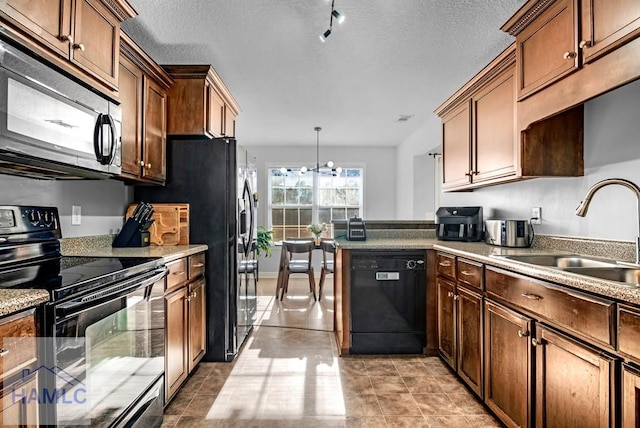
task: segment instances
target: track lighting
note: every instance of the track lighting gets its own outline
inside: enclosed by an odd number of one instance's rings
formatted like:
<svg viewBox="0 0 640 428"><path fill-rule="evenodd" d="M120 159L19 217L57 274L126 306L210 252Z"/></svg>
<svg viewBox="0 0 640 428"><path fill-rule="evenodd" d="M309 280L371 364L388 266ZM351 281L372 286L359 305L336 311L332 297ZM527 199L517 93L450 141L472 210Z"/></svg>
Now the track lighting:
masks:
<svg viewBox="0 0 640 428"><path fill-rule="evenodd" d="M321 35L319 37L322 42L325 42L328 36L331 34L332 30L332 26L334 18L335 18L338 23L341 24L345 21L345 15L342 14L336 10L335 11L334 4L335 0L331 0L331 5L330 22L329 29L327 30Z"/></svg>
<svg viewBox="0 0 640 428"><path fill-rule="evenodd" d="M331 34L331 30L328 30L324 32L323 35L321 35L319 36L321 41L324 42L325 42L327 37Z"/></svg>
<svg viewBox="0 0 640 428"><path fill-rule="evenodd" d="M345 18L345 16L341 14L336 10L332 10L332 16L336 19L339 24L341 24L344 22Z"/></svg>

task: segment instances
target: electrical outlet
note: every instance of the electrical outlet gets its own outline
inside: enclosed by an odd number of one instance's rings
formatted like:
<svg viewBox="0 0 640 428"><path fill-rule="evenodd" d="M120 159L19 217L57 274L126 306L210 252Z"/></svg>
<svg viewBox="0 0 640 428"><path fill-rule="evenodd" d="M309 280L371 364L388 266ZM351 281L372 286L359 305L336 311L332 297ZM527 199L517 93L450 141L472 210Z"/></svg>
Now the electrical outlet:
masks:
<svg viewBox="0 0 640 428"><path fill-rule="evenodd" d="M541 219L542 221L541 214L541 207L532 207L531 212L531 223L534 224L541 224Z"/></svg>
<svg viewBox="0 0 640 428"><path fill-rule="evenodd" d="M80 225L81 223L81 206L77 205L72 205L72 211L71 224L74 225Z"/></svg>

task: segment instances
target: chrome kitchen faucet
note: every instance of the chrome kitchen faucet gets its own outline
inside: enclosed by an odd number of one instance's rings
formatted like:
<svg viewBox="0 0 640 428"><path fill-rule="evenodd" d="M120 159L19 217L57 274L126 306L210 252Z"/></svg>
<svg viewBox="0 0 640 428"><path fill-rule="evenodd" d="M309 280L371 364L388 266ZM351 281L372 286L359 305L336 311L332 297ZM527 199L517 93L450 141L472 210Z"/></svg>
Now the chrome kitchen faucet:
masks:
<svg viewBox="0 0 640 428"><path fill-rule="evenodd" d="M628 188L634 192L638 200L638 235L635 240L636 247L635 249L636 259L635 263L640 265L640 187L628 180L616 178L609 178L601 181L595 184L590 188L588 189L587 193L576 210L576 216L585 217L590 203L593 196L599 189L608 185L617 184Z"/></svg>

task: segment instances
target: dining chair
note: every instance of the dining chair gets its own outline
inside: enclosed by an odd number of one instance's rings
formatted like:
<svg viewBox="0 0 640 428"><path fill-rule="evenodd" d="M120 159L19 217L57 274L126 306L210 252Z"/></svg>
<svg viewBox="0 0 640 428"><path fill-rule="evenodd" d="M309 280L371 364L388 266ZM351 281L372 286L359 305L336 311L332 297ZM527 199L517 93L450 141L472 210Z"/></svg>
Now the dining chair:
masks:
<svg viewBox="0 0 640 428"><path fill-rule="evenodd" d="M300 240L298 241L282 241L282 247L281 264L280 268L281 272L279 276L279 283L277 287L276 293L281 290L280 300L282 301L286 292L288 291L288 285L290 274L308 274L310 291L313 295L315 301L316 299L314 272L312 264L312 254L316 244L311 240Z"/></svg>
<svg viewBox="0 0 640 428"><path fill-rule="evenodd" d="M320 243L320 247L322 251L322 256L323 256L319 286L318 301L321 301L322 295L323 287L326 275L334 273L334 261L333 254L335 254L335 240L322 240Z"/></svg>

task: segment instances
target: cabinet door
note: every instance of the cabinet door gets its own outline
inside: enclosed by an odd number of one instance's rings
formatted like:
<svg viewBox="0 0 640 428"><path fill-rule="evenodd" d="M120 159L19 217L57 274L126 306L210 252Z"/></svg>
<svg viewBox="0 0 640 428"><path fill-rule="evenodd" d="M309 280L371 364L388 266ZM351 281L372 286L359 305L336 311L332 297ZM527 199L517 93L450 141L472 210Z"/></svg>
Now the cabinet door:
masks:
<svg viewBox="0 0 640 428"><path fill-rule="evenodd" d="M224 135L228 137L235 137L235 122L236 116L229 107L225 105L224 120L225 120L224 131Z"/></svg>
<svg viewBox="0 0 640 428"><path fill-rule="evenodd" d="M636 0L582 0L581 4L582 16L582 35L580 44L584 62L589 62L614 49L628 41L640 35L640 2Z"/></svg>
<svg viewBox="0 0 640 428"><path fill-rule="evenodd" d="M187 344L188 338L187 299L187 287L183 287L165 296L165 323L166 338L165 347L165 386L166 392L165 401L167 402L177 391L187 376L188 372L188 353Z"/></svg>
<svg viewBox="0 0 640 428"><path fill-rule="evenodd" d="M565 427L602 428L616 426L613 422L614 414L610 409L615 409L611 392L614 380L614 359L596 349L588 347L568 337L542 326L538 325L536 329L536 398L536 427Z"/></svg>
<svg viewBox="0 0 640 428"><path fill-rule="evenodd" d="M464 382L481 397L483 388L482 377L482 355L483 351L482 344L482 296L479 294L458 286L457 291L457 365L458 373Z"/></svg>
<svg viewBox="0 0 640 428"><path fill-rule="evenodd" d="M136 177L140 177L142 158L142 119L143 75L142 70L126 58L121 56L120 60L119 83L119 90L121 102L122 114L122 120L121 143L122 144L121 165L122 172Z"/></svg>
<svg viewBox="0 0 640 428"><path fill-rule="evenodd" d="M455 319L456 315L455 310L455 285L451 282L438 277L436 281L437 292L438 334L438 348L440 356L455 370L456 366L456 351L455 347L456 339Z"/></svg>
<svg viewBox="0 0 640 428"><path fill-rule="evenodd" d="M38 392L38 385L37 374L33 374L25 379L6 387L1 391L0 402L0 420L3 426L16 426L21 427L34 428L39 426L39 405L37 399L29 399L29 396L34 397ZM15 397L25 397L21 399Z"/></svg>
<svg viewBox="0 0 640 428"><path fill-rule="evenodd" d="M75 11L75 20L74 41L72 45L71 60L112 88L117 89L118 74L120 22L97 0L76 0Z"/></svg>
<svg viewBox="0 0 640 428"><path fill-rule="evenodd" d="M533 321L525 316L496 304L489 300L485 300L484 323L484 367L484 396L485 402L506 425L512 427L522 427L531 426L532 410L530 403L531 397L531 355L530 334Z"/></svg>
<svg viewBox="0 0 640 428"><path fill-rule="evenodd" d="M207 98L207 132L215 137L220 137L224 135L224 117L225 107L223 99L218 94L212 85L207 81L207 92L206 90Z"/></svg>
<svg viewBox="0 0 640 428"><path fill-rule="evenodd" d="M167 96L165 91L157 84L152 80L145 76L145 98L143 126L144 134L144 162L143 177L162 182L164 182L166 175L166 106Z"/></svg>
<svg viewBox="0 0 640 428"><path fill-rule="evenodd" d="M636 428L640 426L640 370L627 364L623 364L622 375L622 428Z"/></svg>
<svg viewBox="0 0 640 428"><path fill-rule="evenodd" d="M473 149L473 181L478 182L499 177L515 174L516 170L517 152L516 148L518 147L515 129L515 69L513 68L496 78L494 82L473 97L473 136L474 140Z"/></svg>
<svg viewBox="0 0 640 428"><path fill-rule="evenodd" d="M471 153L471 133L470 102L466 102L454 110L445 117L442 124L443 134L443 189L456 187L471 183L471 169L470 165Z"/></svg>
<svg viewBox="0 0 640 428"><path fill-rule="evenodd" d="M189 285L189 295L188 299L189 305L189 372L191 372L203 357L206 351L206 315L205 292L205 279L201 279Z"/></svg>
<svg viewBox="0 0 640 428"><path fill-rule="evenodd" d="M518 96L519 100L551 84L562 77L576 70L579 65L577 35L577 8L575 4L576 0L563 0L555 2L520 33L516 36L517 64L519 68L518 85Z"/></svg>
<svg viewBox="0 0 640 428"><path fill-rule="evenodd" d="M0 0L0 9L1 13L23 29L33 38L58 54L65 58L69 58L71 34L71 0Z"/></svg>

